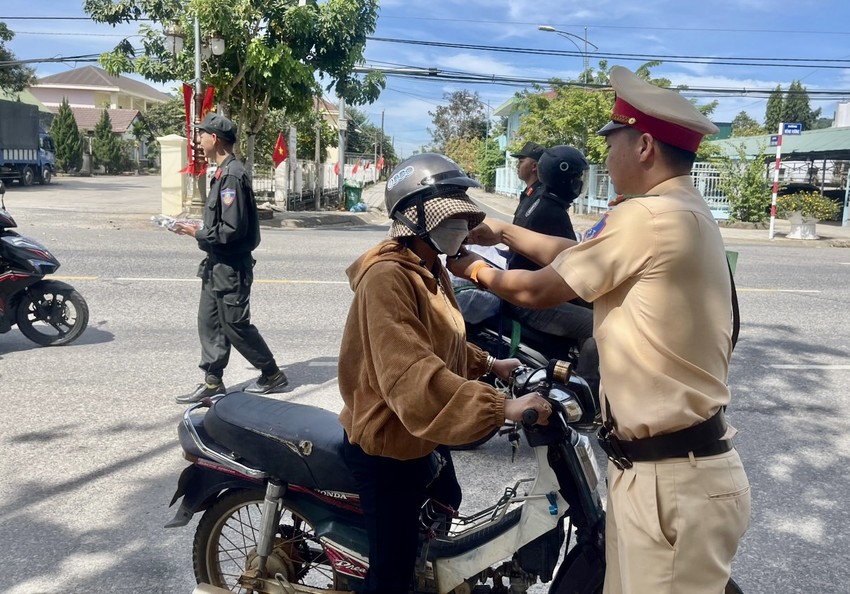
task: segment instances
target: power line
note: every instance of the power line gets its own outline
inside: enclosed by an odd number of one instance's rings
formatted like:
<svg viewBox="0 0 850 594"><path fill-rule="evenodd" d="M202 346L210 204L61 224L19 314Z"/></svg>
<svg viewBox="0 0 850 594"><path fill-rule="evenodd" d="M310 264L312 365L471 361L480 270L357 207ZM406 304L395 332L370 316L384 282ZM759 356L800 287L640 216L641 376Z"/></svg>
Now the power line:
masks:
<svg viewBox="0 0 850 594"><path fill-rule="evenodd" d="M679 56L675 55L593 52L594 58L608 58L635 61L653 61L658 60L670 63L703 64L740 66L781 67L787 68L796 66L809 68L844 69L850 67L850 59L787 58L745 57L741 58L709 56ZM436 42L421 40L374 37L367 37L367 40L372 41L399 44L493 52L556 56L583 57L583 52L567 50L527 48L518 47Z"/></svg>

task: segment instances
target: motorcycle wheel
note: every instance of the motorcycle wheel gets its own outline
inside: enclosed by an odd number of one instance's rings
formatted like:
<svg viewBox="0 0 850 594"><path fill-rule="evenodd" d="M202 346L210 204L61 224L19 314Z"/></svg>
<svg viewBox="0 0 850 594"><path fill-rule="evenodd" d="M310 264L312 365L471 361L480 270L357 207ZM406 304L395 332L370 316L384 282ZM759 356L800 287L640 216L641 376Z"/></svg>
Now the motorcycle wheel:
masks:
<svg viewBox="0 0 850 594"><path fill-rule="evenodd" d="M256 547L258 543L264 492L259 490L238 490L227 492L203 514L196 531L193 548L193 563L195 576L198 581L239 593L247 594L253 591L240 587L238 579L246 569L256 567L258 560ZM336 589L341 583L312 527L298 512L288 507L285 500L273 549L267 563L267 575L282 574L288 581L320 589Z"/></svg>
<svg viewBox="0 0 850 594"><path fill-rule="evenodd" d="M724 590L724 594L743 594L743 591L741 589L731 577Z"/></svg>
<svg viewBox="0 0 850 594"><path fill-rule="evenodd" d="M42 346L59 346L68 344L77 339L84 331L87 326L89 315L88 305L80 293L61 282L42 281L30 287L19 304L16 313L16 323L21 332L29 339Z"/></svg>

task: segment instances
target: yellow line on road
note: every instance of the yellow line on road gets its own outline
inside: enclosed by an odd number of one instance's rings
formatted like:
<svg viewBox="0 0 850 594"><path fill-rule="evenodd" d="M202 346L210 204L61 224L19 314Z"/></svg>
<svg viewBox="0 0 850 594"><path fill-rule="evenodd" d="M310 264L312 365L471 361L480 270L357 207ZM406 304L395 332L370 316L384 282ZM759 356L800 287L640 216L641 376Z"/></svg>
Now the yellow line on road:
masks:
<svg viewBox="0 0 850 594"><path fill-rule="evenodd" d="M67 281L74 280L98 280L99 277L93 276L64 276L52 275L46 278L51 279Z"/></svg>

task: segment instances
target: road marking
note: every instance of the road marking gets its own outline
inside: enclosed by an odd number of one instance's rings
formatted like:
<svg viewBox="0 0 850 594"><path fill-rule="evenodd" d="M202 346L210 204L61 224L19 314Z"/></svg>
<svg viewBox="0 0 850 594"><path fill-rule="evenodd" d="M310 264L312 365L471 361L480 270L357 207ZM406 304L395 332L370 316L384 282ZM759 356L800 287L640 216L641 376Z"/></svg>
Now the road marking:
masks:
<svg viewBox="0 0 850 594"><path fill-rule="evenodd" d="M777 369L795 369L799 370L812 369L839 370L850 370L850 365L843 365L839 364L833 365L797 365L791 364L787 365L779 364L774 365L765 365L765 367Z"/></svg>
<svg viewBox="0 0 850 594"><path fill-rule="evenodd" d="M254 279L254 284L320 284L343 285L349 285L347 281L302 280L280 279ZM119 281L138 282L200 282L200 278L166 278L144 277L118 277L113 280ZM97 280L98 277L79 277L79 279L93 280Z"/></svg>
<svg viewBox="0 0 850 594"><path fill-rule="evenodd" d="M52 275L46 278L50 279L61 280L65 281L78 280L98 280L99 277L93 276L66 276Z"/></svg>
<svg viewBox="0 0 850 594"><path fill-rule="evenodd" d="M768 292L791 293L810 293L815 294L822 292L819 290L787 289L754 288L740 288L739 286L738 291L741 292Z"/></svg>

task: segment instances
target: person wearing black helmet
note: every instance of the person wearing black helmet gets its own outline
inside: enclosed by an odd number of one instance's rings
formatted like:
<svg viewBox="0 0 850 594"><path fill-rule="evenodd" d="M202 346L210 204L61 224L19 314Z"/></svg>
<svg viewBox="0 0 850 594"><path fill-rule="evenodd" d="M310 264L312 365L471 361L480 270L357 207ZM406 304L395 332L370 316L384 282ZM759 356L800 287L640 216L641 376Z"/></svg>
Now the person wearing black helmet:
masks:
<svg viewBox="0 0 850 594"><path fill-rule="evenodd" d="M537 159L535 173L540 185L531 196L522 198L512 224L546 235L576 240L576 235L568 211L569 207L580 194L583 188L583 177L589 166L582 152L570 146L558 145L542 151ZM566 302L547 309L532 309L510 305L509 310L521 324L542 332L575 340L579 346L579 357L576 372L588 382L594 394L598 394L599 376L599 361L595 342L592 337L593 331L593 313L580 299L573 302ZM508 270L538 270L542 267L532 260L511 249L508 259Z"/></svg>
<svg viewBox="0 0 850 594"><path fill-rule="evenodd" d="M386 188L386 207L392 222L388 238L366 252L346 270L354 295L344 329L339 358L339 386L344 405L339 417L347 435L343 455L357 483L369 539L369 565L365 593L407 593L411 585L416 555L420 506L429 496L455 507L461 501L448 449L440 445L459 445L484 436L507 419L520 420L524 409L537 409L545 423L551 408L537 393L513 400L476 379L490 371L505 379L520 362L515 359L497 360L466 340L465 327L439 254L456 255L471 228L483 221L485 214L464 194L467 188L477 186L451 159L427 152L400 163L390 174ZM434 491L448 493L448 501Z"/></svg>

